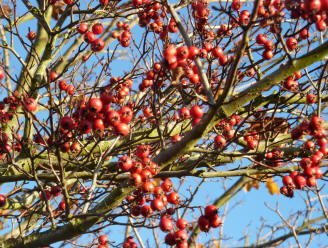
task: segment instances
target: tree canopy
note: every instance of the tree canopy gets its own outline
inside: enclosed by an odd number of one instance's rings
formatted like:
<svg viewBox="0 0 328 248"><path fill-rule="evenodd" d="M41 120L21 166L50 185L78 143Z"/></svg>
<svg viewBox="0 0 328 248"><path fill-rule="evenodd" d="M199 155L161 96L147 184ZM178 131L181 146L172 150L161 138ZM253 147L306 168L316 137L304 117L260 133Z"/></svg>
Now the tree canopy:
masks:
<svg viewBox="0 0 328 248"><path fill-rule="evenodd" d="M253 1L235 0L220 1L198 0L174 2L150 0L90 0L55 0L15 1L0 2L0 46L1 50L0 71L1 96L0 107L0 181L2 185L0 198L1 228L0 247L126 247L234 247L234 242L241 247L240 241L225 243L224 226L229 202L243 190L257 189L265 184L269 193L289 198L290 204L302 195L307 206L295 206L298 214L283 217L278 206L266 206L282 220L280 225L262 225L253 242L245 242L244 247L270 247L285 246L289 242L298 247L310 247L313 240L327 232L327 134L327 72L328 60L327 23L328 0L257 0ZM220 189L207 191L215 201L202 204L197 203L199 189L214 181ZM124 231L120 237L105 234L116 228ZM146 239L138 232L144 229L149 231ZM215 238L201 234L215 232ZM302 194L294 196L296 191Z"/></svg>

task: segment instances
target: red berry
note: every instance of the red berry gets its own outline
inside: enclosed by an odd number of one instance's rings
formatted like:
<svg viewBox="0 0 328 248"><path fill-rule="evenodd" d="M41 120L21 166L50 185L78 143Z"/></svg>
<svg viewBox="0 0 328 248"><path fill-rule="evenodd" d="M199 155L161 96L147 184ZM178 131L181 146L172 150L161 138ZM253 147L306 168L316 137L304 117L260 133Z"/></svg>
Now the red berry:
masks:
<svg viewBox="0 0 328 248"><path fill-rule="evenodd" d="M312 161L311 162L310 158L303 158L300 162L300 167L303 169L308 168L306 167L311 167Z"/></svg>
<svg viewBox="0 0 328 248"><path fill-rule="evenodd" d="M25 98L24 105L24 106L28 111L33 112L37 110L37 103L35 99L31 98L27 98L26 100Z"/></svg>
<svg viewBox="0 0 328 248"><path fill-rule="evenodd" d="M143 206L142 206L140 211L142 216L146 218L147 217L149 217L152 213L152 209L149 207L151 206L145 205Z"/></svg>
<svg viewBox="0 0 328 248"><path fill-rule="evenodd" d="M108 4L109 2L109 0L99 0L100 5L104 6Z"/></svg>
<svg viewBox="0 0 328 248"><path fill-rule="evenodd" d="M74 0L64 0L64 2L68 5L70 5L74 3Z"/></svg>
<svg viewBox="0 0 328 248"><path fill-rule="evenodd" d="M185 120L189 118L190 118L190 110L188 108L184 107L182 107L179 112L179 115L181 119Z"/></svg>
<svg viewBox="0 0 328 248"><path fill-rule="evenodd" d="M114 126L115 131L118 135L123 136L127 136L130 132L130 128L128 124L121 122L119 123L115 123Z"/></svg>
<svg viewBox="0 0 328 248"><path fill-rule="evenodd" d="M188 224L188 222L184 219L181 218L177 220L176 224L177 228L182 230L187 228Z"/></svg>
<svg viewBox="0 0 328 248"><path fill-rule="evenodd" d="M136 173L132 173L130 178L130 182L133 186L137 186L141 184L142 182L142 178L140 174Z"/></svg>
<svg viewBox="0 0 328 248"><path fill-rule="evenodd" d="M164 192L171 192L173 189L173 185L172 181L168 178L166 178L161 185L161 189L162 188Z"/></svg>
<svg viewBox="0 0 328 248"><path fill-rule="evenodd" d="M172 204L178 204L180 199L178 193L176 192L171 192L167 197L168 202Z"/></svg>
<svg viewBox="0 0 328 248"><path fill-rule="evenodd" d="M60 90L62 90L66 91L68 87L67 81L66 80L62 80L59 82L59 86Z"/></svg>
<svg viewBox="0 0 328 248"><path fill-rule="evenodd" d="M6 197L4 195L0 194L0 207L4 207L6 204Z"/></svg>
<svg viewBox="0 0 328 248"><path fill-rule="evenodd" d="M105 128L103 120L99 118L98 118L94 120L93 123L93 130L96 130L103 131Z"/></svg>
<svg viewBox="0 0 328 248"><path fill-rule="evenodd" d="M312 104L316 102L316 95L312 94L308 94L306 98L306 102L309 104Z"/></svg>
<svg viewBox="0 0 328 248"><path fill-rule="evenodd" d="M270 50L265 50L262 55L263 58L267 60L269 60L273 58L273 52Z"/></svg>
<svg viewBox="0 0 328 248"><path fill-rule="evenodd" d="M136 155L140 158L147 158L149 156L150 152L150 146L142 144L140 145L139 145L136 151Z"/></svg>
<svg viewBox="0 0 328 248"><path fill-rule="evenodd" d="M151 204L151 208L155 211L160 211L164 208L164 204L162 200L158 198L154 198L156 199L152 200Z"/></svg>
<svg viewBox="0 0 328 248"><path fill-rule="evenodd" d="M280 193L286 196L291 198L291 196L292 198L294 194L292 189L286 186L284 186L280 188Z"/></svg>
<svg viewBox="0 0 328 248"><path fill-rule="evenodd" d="M101 39L97 39L93 41L91 47L93 51L98 52L102 50L102 48L103 50L105 46L105 42Z"/></svg>
<svg viewBox="0 0 328 248"><path fill-rule="evenodd" d="M266 35L265 35L261 33L262 34L258 34L256 38L257 45L258 44L264 44L267 40L267 39Z"/></svg>
<svg viewBox="0 0 328 248"><path fill-rule="evenodd" d="M208 232L210 228L210 223L209 219L205 216L200 216L198 220L198 224L201 231L206 232Z"/></svg>
<svg viewBox="0 0 328 248"><path fill-rule="evenodd" d="M102 34L104 30L104 28L102 24L101 23L97 23L93 25L92 28L92 32L97 35Z"/></svg>
<svg viewBox="0 0 328 248"><path fill-rule="evenodd" d="M320 179L323 175L321 168L317 166L316 166L314 167L313 168L313 172L315 176L316 179Z"/></svg>
<svg viewBox="0 0 328 248"><path fill-rule="evenodd" d="M53 82L58 78L58 74L57 73L53 71L53 72L50 73L50 81Z"/></svg>
<svg viewBox="0 0 328 248"><path fill-rule="evenodd" d="M95 34L94 33L89 31L90 32L86 32L84 35L84 41L90 44L92 43L97 39Z"/></svg>
<svg viewBox="0 0 328 248"><path fill-rule="evenodd" d="M300 33L300 38L304 40L309 38L309 33L307 29L306 28L302 29L302 31Z"/></svg>
<svg viewBox="0 0 328 248"><path fill-rule="evenodd" d="M296 188L301 189L306 185L306 179L305 177L301 175L297 175L294 179L294 183L296 186Z"/></svg>
<svg viewBox="0 0 328 248"><path fill-rule="evenodd" d="M81 130L82 134L87 134L91 132L92 130L92 123L90 121L86 120L85 120L81 122L79 126L80 130Z"/></svg>
<svg viewBox="0 0 328 248"><path fill-rule="evenodd" d="M283 177L282 180L283 184L286 186L288 186L294 184L293 182L293 178L290 176L287 175Z"/></svg>
<svg viewBox="0 0 328 248"><path fill-rule="evenodd" d="M81 23L78 28L78 32L81 34L83 34L87 32L88 30L88 25L85 23Z"/></svg>
<svg viewBox="0 0 328 248"><path fill-rule="evenodd" d="M306 143L305 141L304 148L307 150L311 150L315 148L315 143L312 141L307 141Z"/></svg>
<svg viewBox="0 0 328 248"><path fill-rule="evenodd" d="M130 157L126 156L122 156L124 157L119 158L118 165L121 170L125 172L130 170L131 169L133 165L133 161Z"/></svg>
<svg viewBox="0 0 328 248"><path fill-rule="evenodd" d="M221 218L217 215L212 216L209 220L210 220L210 226L214 228L215 228L221 225L222 223Z"/></svg>
<svg viewBox="0 0 328 248"><path fill-rule="evenodd" d="M30 41L33 41L37 36L37 35L34 31L30 31L27 36Z"/></svg>
<svg viewBox="0 0 328 248"><path fill-rule="evenodd" d="M108 242L108 238L107 235L100 235L98 238L98 240L99 244L104 245Z"/></svg>
<svg viewBox="0 0 328 248"><path fill-rule="evenodd" d="M147 182L144 182L141 188L141 190L145 193L149 193L153 192L154 188L154 184L150 181L145 181Z"/></svg>
<svg viewBox="0 0 328 248"><path fill-rule="evenodd" d="M270 51L274 50L274 44L272 40L265 40L263 44L265 49L265 51Z"/></svg>
<svg viewBox="0 0 328 248"><path fill-rule="evenodd" d="M298 43L296 39L293 37L289 37L286 42L286 44L289 50L293 50L297 48Z"/></svg>
<svg viewBox="0 0 328 248"><path fill-rule="evenodd" d="M224 147L226 143L226 138L225 140L224 136L220 135L217 135L214 140L214 144L216 148L221 149Z"/></svg>
<svg viewBox="0 0 328 248"><path fill-rule="evenodd" d="M60 127L66 130L70 130L73 129L74 125L73 121L70 117L66 116L62 118L60 122Z"/></svg>
<svg viewBox="0 0 328 248"><path fill-rule="evenodd" d="M228 56L224 55L220 57L219 58L219 63L221 66L225 66L223 65L227 64L228 60Z"/></svg>
<svg viewBox="0 0 328 248"><path fill-rule="evenodd" d="M101 111L103 107L103 104L100 98L91 98L88 103L88 107L91 112L97 113Z"/></svg>
<svg viewBox="0 0 328 248"><path fill-rule="evenodd" d="M315 169L314 171L313 167L308 167L304 169L304 175L308 177L312 177L315 173Z"/></svg>
<svg viewBox="0 0 328 248"><path fill-rule="evenodd" d="M236 10L240 10L241 6L241 1L239 0L233 0L231 6L232 9L238 11Z"/></svg>
<svg viewBox="0 0 328 248"><path fill-rule="evenodd" d="M170 57L176 57L177 55L177 51L175 45L171 44L171 46L170 44L164 52L164 58L167 59Z"/></svg>
<svg viewBox="0 0 328 248"><path fill-rule="evenodd" d="M173 227L173 222L169 219L166 217L162 217L159 224L160 229L164 232L168 232L172 231L174 226Z"/></svg>
<svg viewBox="0 0 328 248"><path fill-rule="evenodd" d="M315 115L311 118L310 125L311 127L312 125L312 127L317 129L317 128L321 127L324 122L324 120L322 118Z"/></svg>
<svg viewBox="0 0 328 248"><path fill-rule="evenodd" d="M316 22L316 27L318 31L324 31L326 29L327 25L325 21L323 20L319 20L317 21Z"/></svg>
<svg viewBox="0 0 328 248"><path fill-rule="evenodd" d="M313 187L317 185L317 181L315 177L308 177L306 180L306 185L309 187Z"/></svg>
<svg viewBox="0 0 328 248"><path fill-rule="evenodd" d="M61 190L60 186L55 186L51 187L51 194L55 197L60 195L61 194Z"/></svg>
<svg viewBox="0 0 328 248"><path fill-rule="evenodd" d="M216 206L212 205L209 205L205 207L205 216L209 218L210 218L217 214L217 210Z"/></svg>
<svg viewBox="0 0 328 248"><path fill-rule="evenodd" d="M176 244L175 235L172 233L168 233L165 237L165 242L167 245L172 246Z"/></svg>
<svg viewBox="0 0 328 248"><path fill-rule="evenodd" d="M188 47L184 46L180 46L176 51L177 53L177 57L180 59L187 59L189 55L189 51Z"/></svg>
<svg viewBox="0 0 328 248"><path fill-rule="evenodd" d="M131 108L127 106L124 106L119 110L120 120L123 122L127 124L128 123L132 120L133 116L133 112Z"/></svg>
<svg viewBox="0 0 328 248"><path fill-rule="evenodd" d="M187 240L188 236L188 235L185 231L181 230L179 230L175 232L174 235L174 236L176 243L182 242Z"/></svg>
<svg viewBox="0 0 328 248"><path fill-rule="evenodd" d="M2 69L0 67L0 80L2 80L3 79L5 75Z"/></svg>
<svg viewBox="0 0 328 248"><path fill-rule="evenodd" d="M305 7L306 11L312 14L314 14L320 11L321 7L321 1L319 0L305 0L304 3L305 3Z"/></svg>
<svg viewBox="0 0 328 248"><path fill-rule="evenodd" d="M219 58L223 56L223 49L220 47L216 47L212 49L212 53L215 58Z"/></svg>
<svg viewBox="0 0 328 248"><path fill-rule="evenodd" d="M200 106L196 105L194 106L190 109L190 115L193 116L191 117L195 119L202 118L202 117L204 113L203 109Z"/></svg>
<svg viewBox="0 0 328 248"><path fill-rule="evenodd" d="M190 60L194 60L199 54L200 51L199 50L196 46L192 46L188 48L189 53L188 57Z"/></svg>
<svg viewBox="0 0 328 248"><path fill-rule="evenodd" d="M258 145L258 141L256 140L248 140L247 143L247 147L251 150L255 149Z"/></svg>

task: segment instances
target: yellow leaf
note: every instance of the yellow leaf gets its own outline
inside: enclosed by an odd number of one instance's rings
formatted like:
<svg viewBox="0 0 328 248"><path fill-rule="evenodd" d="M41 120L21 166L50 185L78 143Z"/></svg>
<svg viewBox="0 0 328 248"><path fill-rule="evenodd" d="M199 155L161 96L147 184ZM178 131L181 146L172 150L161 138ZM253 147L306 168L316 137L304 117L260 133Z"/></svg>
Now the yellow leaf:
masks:
<svg viewBox="0 0 328 248"><path fill-rule="evenodd" d="M267 181L266 184L266 186L268 190L271 195L275 194L279 195L280 193L278 185L273 181L271 180L272 181Z"/></svg>
<svg viewBox="0 0 328 248"><path fill-rule="evenodd" d="M216 240L215 241L214 239L213 244L215 248L219 248L220 247L220 243Z"/></svg>

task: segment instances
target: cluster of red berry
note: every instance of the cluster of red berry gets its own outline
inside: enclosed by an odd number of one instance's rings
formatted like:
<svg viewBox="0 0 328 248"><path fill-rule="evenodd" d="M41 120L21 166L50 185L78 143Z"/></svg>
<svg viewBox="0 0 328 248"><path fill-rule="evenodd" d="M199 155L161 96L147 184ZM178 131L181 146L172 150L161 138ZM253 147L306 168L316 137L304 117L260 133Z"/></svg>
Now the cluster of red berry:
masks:
<svg viewBox="0 0 328 248"><path fill-rule="evenodd" d="M199 0L197 1L193 1L191 6L193 11L192 13L193 17L195 20L196 27L202 35L203 34L207 34L207 36L211 36L215 33L210 33L206 30L206 26L208 22L208 18L210 13L210 11L208 7L208 2L203 0Z"/></svg>
<svg viewBox="0 0 328 248"><path fill-rule="evenodd" d="M316 140L316 144L311 140L306 141L304 144L304 148L309 151L313 151L318 145L319 150L315 151L311 157L303 158L300 162L300 167L302 170L302 172L294 171L287 175L282 178L283 185L285 185L280 188L280 192L288 197L293 197L293 189L302 189L306 185L309 187L314 187L317 183L316 181L322 177L322 171L320 167L320 163L322 159L328 155L328 149L327 145L328 141L326 137L326 131L323 126L324 122L322 118L318 116L314 115L310 121L304 120L300 125L300 126L292 130L291 136L295 140L301 139L303 134L310 135Z"/></svg>
<svg viewBox="0 0 328 248"><path fill-rule="evenodd" d="M99 35L103 33L104 32L104 28L102 24L100 23L95 23L92 27L92 31L88 31L89 28L87 24L85 23L81 23L77 29L80 34L84 34L84 41L89 44L90 44L93 51L98 52L102 50L105 46L105 42L101 39L96 37L96 35Z"/></svg>
<svg viewBox="0 0 328 248"><path fill-rule="evenodd" d="M75 89L73 85L69 85L66 80L60 80L58 84L59 89L66 92L69 95L74 95L75 91ZM51 72L50 73L49 78L50 82L55 82L58 78L59 77L57 73L53 71Z"/></svg>
<svg viewBox="0 0 328 248"><path fill-rule="evenodd" d="M128 236L123 244L123 248L136 248L138 247L136 243L135 241L134 243L133 237L129 236L129 238Z"/></svg>
<svg viewBox="0 0 328 248"><path fill-rule="evenodd" d="M112 109L109 103L105 101L101 98L90 98L88 102L84 101L80 102L77 109L72 118L68 116L64 116L60 121L60 132L67 137L71 139L72 138L71 131L78 131L79 134L89 134L92 130L101 134L105 129L109 132L119 135L124 136L128 135L130 131L129 123L133 117L133 112L130 107L126 106L121 107L118 111ZM67 151L65 148L62 152Z"/></svg>
<svg viewBox="0 0 328 248"><path fill-rule="evenodd" d="M226 143L226 141L234 137L235 133L235 132L232 128L237 125L241 122L241 118L240 116L235 114L236 115L233 115L229 118L221 121L218 123L217 123L215 127L220 134L217 135L214 139L214 144L215 148L219 149L223 149L225 147Z"/></svg>
<svg viewBox="0 0 328 248"><path fill-rule="evenodd" d="M293 92L297 92L299 88L299 83L295 80L299 80L302 76L302 75L301 71L297 71L293 76L289 76L286 80L283 81L283 85L286 90Z"/></svg>
<svg viewBox="0 0 328 248"><path fill-rule="evenodd" d="M173 233L174 225L172 220L172 216L168 214L164 214L166 215L162 215L159 224L160 229L164 232L168 232L168 233L165 237L165 243L171 246L176 245L178 246L176 247L188 247L187 244L188 233L184 230L188 228L188 223L185 219L181 218L177 219L176 224L176 229Z"/></svg>
<svg viewBox="0 0 328 248"><path fill-rule="evenodd" d="M285 5L286 9L290 11L291 16L293 19L297 19L301 18L308 21L310 23L315 23L316 27L318 31L323 31L326 29L328 21L327 16L328 5L328 1L326 0L306 0L302 1L286 0Z"/></svg>
<svg viewBox="0 0 328 248"><path fill-rule="evenodd" d="M199 217L198 222L199 227L201 231L206 232L207 232L211 229L209 228L215 228L219 227L222 223L220 216L216 213L218 212L216 207L213 205L209 205L205 207L205 214Z"/></svg>
<svg viewBox="0 0 328 248"><path fill-rule="evenodd" d="M260 45L263 45L264 49L262 56L264 59L268 60L272 59L273 55L273 51L275 47L275 46L272 40L268 40L267 36L261 33L257 35L256 39L256 43Z"/></svg>
<svg viewBox="0 0 328 248"><path fill-rule="evenodd" d="M113 31L112 33L112 37L118 40L120 43L122 47L128 47L130 44L130 40L132 36L131 32L130 31L130 25L127 23L123 23L122 21L118 21L116 25L119 31L123 29L123 33L122 31L121 34L117 31Z"/></svg>
<svg viewBox="0 0 328 248"><path fill-rule="evenodd" d="M97 248L108 248L108 241L109 243L108 236L106 235L100 235L98 238L98 243L99 243Z"/></svg>

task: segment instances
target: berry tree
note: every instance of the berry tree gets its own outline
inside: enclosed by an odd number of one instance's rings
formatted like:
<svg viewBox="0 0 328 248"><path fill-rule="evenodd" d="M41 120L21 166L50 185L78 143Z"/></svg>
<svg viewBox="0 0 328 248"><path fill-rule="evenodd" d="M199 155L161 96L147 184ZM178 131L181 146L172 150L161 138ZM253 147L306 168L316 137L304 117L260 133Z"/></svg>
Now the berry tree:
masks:
<svg viewBox="0 0 328 248"><path fill-rule="evenodd" d="M261 183L265 183L270 193L289 198L290 204L302 194L308 197L306 208L296 207L299 214L286 219L277 208L270 207L281 219L282 224L270 229L269 235L258 233L257 241L245 247L275 247L288 240L301 247L327 231L328 218L326 194L328 144L326 133L328 86L327 0L256 0L252 1L232 0L223 1L197 0L174 2L150 0L93 0L89 1L73 0L12 0L0 4L0 45L1 49L0 72L1 95L0 110L0 179L2 186L0 198L1 229L0 246L8 248L31 247L179 247L220 247L224 239L223 231L225 212L220 210L243 189L258 188ZM221 191L208 191L216 200L203 204L197 202L199 188L204 187L211 180L217 181ZM124 227L126 234L119 237L107 235L112 229ZM147 244L139 232L143 228L154 236ZM207 232L218 232L212 240ZM192 178L195 183L188 184L187 178Z"/></svg>

